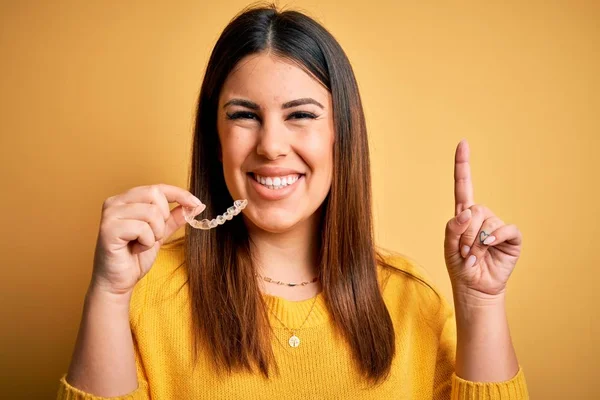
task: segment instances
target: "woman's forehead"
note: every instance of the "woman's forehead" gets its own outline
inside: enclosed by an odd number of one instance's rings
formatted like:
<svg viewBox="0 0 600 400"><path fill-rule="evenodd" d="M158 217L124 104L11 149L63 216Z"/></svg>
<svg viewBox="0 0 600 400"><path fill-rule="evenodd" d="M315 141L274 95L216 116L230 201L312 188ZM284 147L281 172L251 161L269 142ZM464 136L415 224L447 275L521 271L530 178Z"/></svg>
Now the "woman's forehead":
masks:
<svg viewBox="0 0 600 400"><path fill-rule="evenodd" d="M221 91L220 104L224 104L232 98L245 98L266 107L273 105L279 106L286 102L301 98L313 98L326 106L330 103L330 93L320 82L291 60L276 56L270 53L263 52L244 57L236 66L228 76Z"/></svg>

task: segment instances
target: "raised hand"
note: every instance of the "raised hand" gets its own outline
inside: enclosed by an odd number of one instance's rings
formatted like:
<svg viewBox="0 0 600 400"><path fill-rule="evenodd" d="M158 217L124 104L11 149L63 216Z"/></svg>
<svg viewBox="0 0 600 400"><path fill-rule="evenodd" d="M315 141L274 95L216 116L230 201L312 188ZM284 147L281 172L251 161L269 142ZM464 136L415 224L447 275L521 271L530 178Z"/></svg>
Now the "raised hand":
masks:
<svg viewBox="0 0 600 400"><path fill-rule="evenodd" d="M134 286L150 269L156 258L160 247L177 229L186 224L182 206L195 208L195 215L204 210L205 206L188 191L178 187L164 184L135 187L126 192L106 199L103 205L101 222L96 246L91 286L115 294L130 294ZM169 211L169 204L176 201L180 205Z"/></svg>
<svg viewBox="0 0 600 400"><path fill-rule="evenodd" d="M470 153L468 142L464 139L458 144L455 155L454 177L455 217L449 220L446 226L444 248L445 261L454 290L467 290L472 294L483 297L496 296L504 294L508 280L521 253L522 235L518 228L513 224L507 225L488 208L482 205L474 203L473 188L469 161Z"/></svg>

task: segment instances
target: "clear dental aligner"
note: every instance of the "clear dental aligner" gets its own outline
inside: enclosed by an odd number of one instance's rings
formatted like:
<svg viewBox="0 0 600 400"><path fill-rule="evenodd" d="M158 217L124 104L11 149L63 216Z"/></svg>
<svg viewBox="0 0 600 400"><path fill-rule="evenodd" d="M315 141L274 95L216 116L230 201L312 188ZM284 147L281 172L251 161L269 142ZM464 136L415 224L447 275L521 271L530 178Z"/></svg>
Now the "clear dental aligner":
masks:
<svg viewBox="0 0 600 400"><path fill-rule="evenodd" d="M246 206L248 202L245 198L244 200L236 200L233 206L228 208L226 212L222 215L220 215L215 218L211 220L205 219L199 221L195 219L193 214L191 213L196 209L191 207L183 207L184 213L184 217L188 224L197 229L208 230L216 227L223 224L228 220L230 220L236 215L240 213Z"/></svg>

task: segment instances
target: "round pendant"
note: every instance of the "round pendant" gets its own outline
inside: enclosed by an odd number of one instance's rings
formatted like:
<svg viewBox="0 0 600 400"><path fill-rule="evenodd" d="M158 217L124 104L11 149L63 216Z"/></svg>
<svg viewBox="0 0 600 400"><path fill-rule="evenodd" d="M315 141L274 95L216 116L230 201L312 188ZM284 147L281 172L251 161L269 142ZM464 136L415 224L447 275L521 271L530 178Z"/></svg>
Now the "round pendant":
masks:
<svg viewBox="0 0 600 400"><path fill-rule="evenodd" d="M288 342L291 347L298 347L300 343L300 339L295 335L294 335L289 338Z"/></svg>

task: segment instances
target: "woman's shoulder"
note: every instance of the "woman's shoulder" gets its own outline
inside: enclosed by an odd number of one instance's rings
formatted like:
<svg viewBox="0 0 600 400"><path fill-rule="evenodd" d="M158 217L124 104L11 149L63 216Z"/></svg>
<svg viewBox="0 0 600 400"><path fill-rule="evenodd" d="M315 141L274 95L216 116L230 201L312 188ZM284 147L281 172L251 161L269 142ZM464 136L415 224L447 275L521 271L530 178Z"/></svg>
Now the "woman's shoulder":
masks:
<svg viewBox="0 0 600 400"><path fill-rule="evenodd" d="M130 317L132 325L137 325L143 310L148 310L158 305L169 305L168 299L180 292L187 282L187 271L184 267L184 255L183 238L179 238L165 243L160 247L155 260L151 268L148 272L135 286L132 296L130 310Z"/></svg>
<svg viewBox="0 0 600 400"><path fill-rule="evenodd" d="M161 246L160 250L164 250L166 252L179 252L179 253L183 252L183 249L185 237L181 236L170 240L166 242Z"/></svg>
<svg viewBox="0 0 600 400"><path fill-rule="evenodd" d="M430 275L422 265L415 259L405 254L390 250L380 250L378 252L378 267L386 269L401 274L408 277L421 279L431 281Z"/></svg>
<svg viewBox="0 0 600 400"><path fill-rule="evenodd" d="M183 237L172 240L161 245L151 269L142 280L146 280L147 284L159 282L165 278L173 275L176 271L180 270L184 271L183 266L185 258L184 249L184 242Z"/></svg>
<svg viewBox="0 0 600 400"><path fill-rule="evenodd" d="M411 305L418 305L419 308L429 308L428 313L432 313L436 314L442 308L448 308L449 303L436 285L433 279L425 267L415 259L405 254L395 252L388 250L382 250L378 252L378 274L381 284L383 295L387 302L396 305L401 304L405 307Z"/></svg>
<svg viewBox="0 0 600 400"><path fill-rule="evenodd" d="M380 274L385 277L392 276L405 281L413 281L422 283L431 286L429 290L439 290L433 286L433 280L431 276L424 266L415 259L405 254L389 250L380 250L377 253L377 263Z"/></svg>

